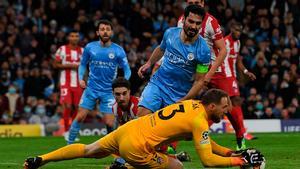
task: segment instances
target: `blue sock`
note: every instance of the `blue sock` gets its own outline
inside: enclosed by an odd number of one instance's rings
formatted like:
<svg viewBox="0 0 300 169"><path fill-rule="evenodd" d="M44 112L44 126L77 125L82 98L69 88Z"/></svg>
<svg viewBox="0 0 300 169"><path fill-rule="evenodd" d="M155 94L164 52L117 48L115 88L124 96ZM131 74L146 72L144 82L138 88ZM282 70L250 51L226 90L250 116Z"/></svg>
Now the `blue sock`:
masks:
<svg viewBox="0 0 300 169"><path fill-rule="evenodd" d="M68 144L73 144L77 136L77 135L79 132L81 126L79 122L76 120L74 120L71 125L70 129L69 130L69 137Z"/></svg>

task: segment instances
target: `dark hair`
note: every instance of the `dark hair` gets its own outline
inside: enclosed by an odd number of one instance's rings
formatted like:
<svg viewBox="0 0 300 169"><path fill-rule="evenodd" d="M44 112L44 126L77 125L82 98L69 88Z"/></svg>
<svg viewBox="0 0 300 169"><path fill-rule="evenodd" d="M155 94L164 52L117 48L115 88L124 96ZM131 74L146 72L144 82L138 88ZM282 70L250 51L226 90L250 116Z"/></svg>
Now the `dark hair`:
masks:
<svg viewBox="0 0 300 169"><path fill-rule="evenodd" d="M99 28L100 24L108 25L112 28L110 29L113 29L113 26L112 22L108 21L110 20L103 19L101 20L99 20L97 26L97 31Z"/></svg>
<svg viewBox="0 0 300 169"><path fill-rule="evenodd" d="M219 104L220 104L222 98L224 97L228 97L228 95L225 91L218 89L211 89L204 93L204 94L201 99L202 100L202 104L204 105L208 105L212 103Z"/></svg>
<svg viewBox="0 0 300 169"><path fill-rule="evenodd" d="M190 5L186 7L184 12L184 16L185 18L191 13L199 15L199 16L204 17L205 13L205 12L204 8L203 8L198 5Z"/></svg>
<svg viewBox="0 0 300 169"><path fill-rule="evenodd" d="M72 33L78 33L80 32L74 29L70 29L72 30L69 30L67 34L68 36Z"/></svg>
<svg viewBox="0 0 300 169"><path fill-rule="evenodd" d="M239 22L232 22L231 27L240 27L242 30L243 26L240 22Z"/></svg>
<svg viewBox="0 0 300 169"><path fill-rule="evenodd" d="M112 88L113 90L118 87L124 87L130 90L131 86L130 82L123 77L119 77L115 79L112 83Z"/></svg>

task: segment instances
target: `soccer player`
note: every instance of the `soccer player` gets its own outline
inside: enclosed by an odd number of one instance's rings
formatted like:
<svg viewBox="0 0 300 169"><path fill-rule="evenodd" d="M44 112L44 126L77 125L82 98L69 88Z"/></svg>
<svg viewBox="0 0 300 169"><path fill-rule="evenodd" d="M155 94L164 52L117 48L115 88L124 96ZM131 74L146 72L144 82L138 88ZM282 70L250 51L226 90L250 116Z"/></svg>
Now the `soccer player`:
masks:
<svg viewBox="0 0 300 169"><path fill-rule="evenodd" d="M204 18L200 32L201 35L206 41L211 50L212 62L210 69L205 78L205 84L210 83L212 78L214 79L216 78L215 73L217 74L222 73L222 68L224 65L224 60L228 52L225 45L222 31L217 19L207 12ZM205 3L205 0L187 0L188 5L198 5L202 7L204 7ZM247 133L245 133L245 138L249 139L249 140L254 138L251 134ZM181 17L178 22L178 26L182 26L183 21L183 17ZM221 86L224 82L223 81L219 81ZM213 84L209 84L209 86L214 86ZM238 126L235 126L234 129L238 128ZM233 122L232 125L233 125L237 124ZM237 134L237 130L236 131Z"/></svg>
<svg viewBox="0 0 300 169"><path fill-rule="evenodd" d="M245 149L246 147L244 139L244 136L251 135L246 133L246 130L244 126L243 119L243 113L241 107L242 102L240 96L238 85L236 77L236 68L244 73L248 77L252 80L256 79L255 75L247 70L243 64L242 59L239 54L240 48L240 43L239 39L242 31L242 25L239 23L233 23L231 26L231 33L225 37L225 42L227 50L227 56L224 61L221 67L220 72L216 72L211 81L212 87L221 89L227 92L231 98L232 106L232 110L227 115L235 131L237 140L237 149Z"/></svg>
<svg viewBox="0 0 300 169"><path fill-rule="evenodd" d="M70 125L70 118L74 119L77 114L79 101L83 91L79 84L78 74L77 70L83 53L83 48L78 45L79 41L79 32L73 30L68 33L68 44L60 47L57 51L55 55L54 67L61 70L60 73L60 103L62 104L63 110L64 127L65 131L64 135L66 140L68 140L68 133Z"/></svg>
<svg viewBox="0 0 300 169"><path fill-rule="evenodd" d="M130 95L131 90L130 89L131 86L129 81L122 77L119 77L113 81L112 86L113 94L116 101L113 105L112 108L113 113L115 117L117 125L120 126L128 122L129 121L137 118L137 112L139 99L137 97ZM124 168L126 164L126 161L122 158L118 156L114 155L113 156L115 157L114 161L109 168L111 169L116 168Z"/></svg>
<svg viewBox="0 0 300 169"><path fill-rule="evenodd" d="M117 153L127 161L132 166L138 169L150 168L169 169L179 169L183 168L183 164L177 159L162 153L156 151L157 148L174 140L181 139L188 137L193 138L194 144L203 166L208 167L223 167L251 165L259 165L263 160L263 156L258 152L246 155L238 155L232 150L219 145L209 137L209 129L208 120L218 123L228 108L228 96L224 91L217 89L213 89L204 94L202 102L195 100L189 100L176 103L166 107L152 114L128 122L120 127L116 130L93 143L88 145L82 144L75 144L66 146L46 154L31 158L26 159L24 165L24 169L35 169L49 162L66 160L78 158L103 158L112 153Z"/></svg>
<svg viewBox="0 0 300 169"><path fill-rule="evenodd" d="M226 49L225 45L222 31L217 19L207 12L206 12L203 19L200 31L199 33L205 40L211 50L211 58L212 62L210 66L210 68L206 75L205 80L205 84L209 83L209 82L214 74L216 72L221 71L219 67L223 62L226 56ZM197 5L203 8L204 8L205 4L204 0L187 0L187 4L190 5ZM183 14L179 19L177 23L178 27L183 27L185 18ZM154 71L158 69L159 68L161 64L163 59L161 59L154 67Z"/></svg>
<svg viewBox="0 0 300 169"><path fill-rule="evenodd" d="M162 64L158 71L151 77L150 81L144 90L141 96L138 111L138 116L141 116L152 113L161 108L179 101L193 98L198 94L204 83L204 78L208 70L208 67L210 63L210 51L205 41L198 33L201 27L201 24L205 13L204 9L196 5L190 5L185 9L184 18L184 23L183 28L176 27L174 28L170 28L165 32L161 43L153 52L149 60L139 69L138 73L140 77L143 77L143 73L161 58L164 57Z"/></svg>
<svg viewBox="0 0 300 169"><path fill-rule="evenodd" d="M122 77L119 77L113 81L112 86L113 94L116 101L113 105L112 108L113 113L119 126L120 126L133 119L137 118L137 112L139 99L137 97L130 95L130 86L131 86L129 81Z"/></svg>
<svg viewBox="0 0 300 169"><path fill-rule="evenodd" d="M115 101L112 92L112 81L116 78L117 72L119 66L123 68L124 74L126 79L130 78L131 73L126 54L123 48L116 44L111 41L113 34L113 27L111 22L107 20L100 20L97 29L96 34L100 37L100 41L96 41L88 43L85 47L83 54L82 59L79 66L79 83L81 87L85 89L81 98L79 106L79 112L73 121L70 128L68 144L72 144L78 133L80 129L80 123L84 120L86 116L90 111L94 109L97 100L101 101L100 102L100 112L104 113L103 119L107 127L109 133L112 129L114 124L114 116L112 112L112 106ZM89 75L87 85L83 78L88 64L89 64Z"/></svg>
<svg viewBox="0 0 300 169"><path fill-rule="evenodd" d="M205 16L204 16L200 31L200 34L205 40L211 50L211 57L212 63L211 61L210 69L206 75L205 80L207 84L211 79L215 72L216 72L220 71L220 66L223 62L226 56L226 49L225 45L222 31L217 19L213 16L207 12L206 12ZM198 5L204 8L205 2L205 0L187 0L188 5ZM178 21L178 25L179 27L183 26L183 15Z"/></svg>

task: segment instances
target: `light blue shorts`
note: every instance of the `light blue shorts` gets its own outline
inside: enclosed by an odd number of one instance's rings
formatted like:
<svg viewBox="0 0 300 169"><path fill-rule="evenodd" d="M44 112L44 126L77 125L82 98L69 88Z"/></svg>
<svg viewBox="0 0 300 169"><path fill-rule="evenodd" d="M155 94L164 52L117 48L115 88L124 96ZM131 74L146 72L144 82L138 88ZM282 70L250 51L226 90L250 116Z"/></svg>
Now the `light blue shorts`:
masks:
<svg viewBox="0 0 300 169"><path fill-rule="evenodd" d="M113 92L102 92L96 91L87 87L84 91L81 97L80 104L79 102L79 107L81 107L90 110L94 110L96 104L98 99L100 102L99 111L102 113L108 114L112 114L112 107L115 101L114 97L112 93Z"/></svg>
<svg viewBox="0 0 300 169"><path fill-rule="evenodd" d="M172 99L156 85L150 82L149 82L143 91L139 102L139 106L146 108L154 112L162 108L171 104L175 103L176 102Z"/></svg>

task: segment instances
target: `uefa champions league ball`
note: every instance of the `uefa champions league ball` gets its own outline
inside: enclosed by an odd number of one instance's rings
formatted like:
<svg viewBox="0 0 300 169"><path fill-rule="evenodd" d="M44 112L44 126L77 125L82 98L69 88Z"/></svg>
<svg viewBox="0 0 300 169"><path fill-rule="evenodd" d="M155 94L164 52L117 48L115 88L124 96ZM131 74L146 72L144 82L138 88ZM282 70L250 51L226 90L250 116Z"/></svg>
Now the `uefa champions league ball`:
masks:
<svg viewBox="0 0 300 169"><path fill-rule="evenodd" d="M265 169L266 161L264 157L264 161L260 164L262 165L254 167L253 166L245 167L240 168L242 169Z"/></svg>

